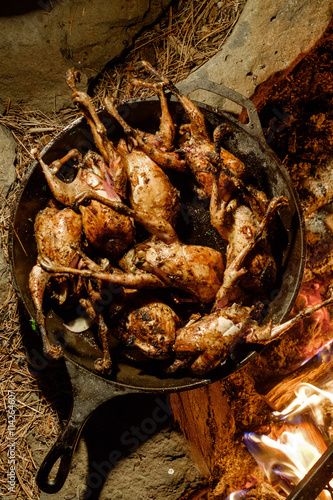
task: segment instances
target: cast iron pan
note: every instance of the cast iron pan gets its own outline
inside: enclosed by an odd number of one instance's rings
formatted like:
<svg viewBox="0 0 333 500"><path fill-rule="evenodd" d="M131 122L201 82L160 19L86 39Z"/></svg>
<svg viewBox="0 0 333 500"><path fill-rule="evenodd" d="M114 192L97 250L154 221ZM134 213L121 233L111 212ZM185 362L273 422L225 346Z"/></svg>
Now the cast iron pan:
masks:
<svg viewBox="0 0 333 500"><path fill-rule="evenodd" d="M148 366L129 362L126 356L114 359L115 368L108 378L95 373L94 360L101 356L101 350L84 336L71 333L66 327L60 313L46 307L47 330L50 338L62 342L65 362L70 377L73 391L73 407L67 426L42 463L37 476L37 483L41 490L50 493L58 492L65 482L78 438L88 416L104 401L130 393L169 392L193 389L225 377L241 367L251 359L262 349L258 346L244 343L237 347L230 357L206 378L194 377L183 372L179 375L167 376L153 364ZM279 267L280 280L269 294L264 321L271 320L275 323L281 323L287 316L295 300L301 283L305 259L305 245L303 221L298 201L288 174L265 142L257 113L252 103L241 95L220 85L209 82L194 82L186 92L201 88L216 93L246 108L249 118L248 124L243 124L229 114L199 104L212 130L222 122L229 123L233 132L226 141L225 147L243 161L251 171L251 182L264 191L269 198L282 195L289 199L289 205L280 210L275 233L274 250ZM28 275L36 260L36 248L33 226L36 214L44 207L51 196L40 166L34 161L29 171L16 207L11 238L11 265L17 292L31 318L35 318L35 312L28 286ZM171 174L172 179L182 193L182 204L179 230L184 242L204 244L220 249L220 242L209 223L208 205L198 201L190 187L189 174L184 177ZM73 148L77 148L83 153L95 148L90 130L84 119L78 119L66 128L43 149L41 155L47 164L61 157ZM160 107L157 98L128 102L119 108L121 115L133 126L149 132L158 129ZM123 135L120 127L103 109L99 114L112 140L116 140ZM175 123L179 124L189 121L178 101L170 99L169 105ZM60 463L54 479L50 479L51 472L56 462ZM71 173L68 164L61 173L66 179Z"/></svg>

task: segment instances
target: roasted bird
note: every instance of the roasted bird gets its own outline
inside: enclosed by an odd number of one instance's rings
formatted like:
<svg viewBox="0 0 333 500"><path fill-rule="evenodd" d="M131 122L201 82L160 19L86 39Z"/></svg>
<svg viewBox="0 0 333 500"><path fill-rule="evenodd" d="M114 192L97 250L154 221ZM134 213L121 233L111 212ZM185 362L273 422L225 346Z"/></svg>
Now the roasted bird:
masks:
<svg viewBox="0 0 333 500"><path fill-rule="evenodd" d="M32 269L29 276L29 287L36 310L36 320L42 335L43 347L45 353L56 359L60 357L62 353L62 348L58 345L51 345L46 332L43 310L43 299L46 288L51 278L55 280L59 286L58 298L60 303L65 302L68 292L69 282L68 277L52 275L41 266L40 261L46 259L52 262L56 265L67 266L70 268L76 268L84 265L96 271L101 268L90 259L82 252L81 245L82 225L81 216L69 208L59 210L53 202L51 206L46 208L38 213L36 217L34 226L38 255L37 263Z"/></svg>
<svg viewBox="0 0 333 500"><path fill-rule="evenodd" d="M220 252L211 248L198 245L187 245L182 243L175 234L173 241L164 241L158 236L153 236L149 239L133 247L119 262L124 271L112 269L110 273L104 273L81 269L73 270L66 266L56 265L44 259L40 262L44 268L49 271L66 274L70 273L87 277L99 279L103 281L120 284L132 288L143 288L174 287L188 292L200 302L207 303L212 301L221 285L224 268L223 258Z"/></svg>
<svg viewBox="0 0 333 500"><path fill-rule="evenodd" d="M156 70L147 61L141 61L136 64L136 68L145 72L154 77L173 93L184 109L191 122L181 125L180 130L182 136L179 149L183 152L186 162L202 189L205 197L210 197L213 184L216 179L219 186L223 187L226 195L231 196L235 190L240 190L250 204L252 210L259 211L262 216L268 205L266 194L245 182L249 173L244 163L230 152L222 147L222 137L232 132L228 125L222 124L214 130L212 140L203 114L197 105L186 96L182 94L170 80Z"/></svg>
<svg viewBox="0 0 333 500"><path fill-rule="evenodd" d="M87 239L94 247L99 250L110 259L115 260L120 256L133 244L135 233L133 222L129 217L118 213L105 205L95 200L91 200L88 206L80 205L79 209L82 215L82 223L83 231Z"/></svg>
<svg viewBox="0 0 333 500"><path fill-rule="evenodd" d="M140 148L136 147L129 150L125 141L121 140L116 148L107 136L105 127L100 120L96 112L91 99L86 93L77 91L76 83L79 73L70 69L67 74L67 81L73 92L73 101L78 104L92 131L96 144L102 154L106 167L103 171L107 173L115 191L125 199L127 192L126 187L128 183L130 204L134 210L144 212L169 221L175 223L179 207L179 202L177 190L172 185L167 176L161 169L159 165ZM173 140L174 133L172 121L169 114L165 100L162 94L161 99L162 112L159 141L166 141L167 147L171 147ZM111 100L106 97L106 107L123 126L124 122L114 107ZM109 199L120 201L120 197L108 195ZM143 133L142 140L153 145ZM178 155L174 154L170 158L177 159ZM102 197L106 193L99 193Z"/></svg>
<svg viewBox="0 0 333 500"><path fill-rule="evenodd" d="M120 140L117 149L122 158L122 165L124 166L129 182L129 197L132 208L137 211L146 212L157 217L161 217L174 225L176 221L180 204L177 190L173 186L168 177L162 170L151 155L148 155L145 150L141 145L133 147L129 150L125 140ZM107 110L120 124L127 134L129 127L119 114L111 99L107 98L105 100ZM168 126L160 132L158 142L164 138L168 146L172 140L173 135L172 131L168 133L169 128ZM149 141L149 136L146 142L152 145L155 143ZM130 129L132 134L135 129Z"/></svg>
<svg viewBox="0 0 333 500"><path fill-rule="evenodd" d="M229 307L218 310L178 330L173 348L177 358L173 365L169 369L169 373L181 367L187 366L195 375L203 375L217 367L220 363L228 357L238 342L242 340L248 342L265 344L276 338L289 329L297 322L312 314L319 309L333 303L333 293L330 298L320 304L306 308L293 318L280 325L269 324L261 326L255 321L250 318L251 308L235 304Z"/></svg>
<svg viewBox="0 0 333 500"><path fill-rule="evenodd" d="M129 153L125 141L121 139L117 148L123 159L123 165L126 170L129 182L129 200L132 208L137 211L145 212L155 217L164 219L175 225L180 205L178 193L176 189L171 183L168 177L156 163L143 151L139 148L135 147Z"/></svg>
<svg viewBox="0 0 333 500"><path fill-rule="evenodd" d="M108 138L106 129L98 117L95 107L91 98L84 92L79 91L77 87L77 82L80 76L80 72L72 68L67 71L66 76L66 81L68 85L73 92L72 99L78 105L86 119L91 129L95 143L101 154L106 164L116 192L119 196L124 197L126 196L126 173L122 167L121 162L121 157L117 152L113 144Z"/></svg>
<svg viewBox="0 0 333 500"><path fill-rule="evenodd" d="M119 262L121 267L128 272L132 271L135 273L137 269L151 273L159 278L165 285L183 290L191 294L197 300L204 303L208 303L213 300L221 284L224 269L223 258L221 253L211 248L198 245L187 245L178 240L168 244L153 236L148 240L133 247Z"/></svg>
<svg viewBox="0 0 333 500"><path fill-rule="evenodd" d="M271 201L263 217L259 221L249 207L240 203L237 198L226 203L218 198L216 182L213 187L210 206L212 225L216 227L222 237L228 241L226 256L226 267L221 288L217 292L215 300L215 307L221 308L240 298L244 292L240 287L252 293L259 294L266 292L276 280L277 268L267 236L268 223L276 211L288 203L287 199L283 197L275 198Z"/></svg>
<svg viewBox="0 0 333 500"><path fill-rule="evenodd" d="M140 349L146 356L158 359L168 359L172 353L172 349L176 336L176 331L182 322L174 311L166 304L154 297L140 294L134 292L127 295L127 301L123 307L122 315L117 327L113 329L113 335L130 347L134 347Z"/></svg>
<svg viewBox="0 0 333 500"><path fill-rule="evenodd" d="M186 171L186 165L184 160L180 158L179 154L174 151L175 145L175 129L173 121L170 115L164 91L163 83L154 84L133 80L132 83L141 86L152 88L159 97L161 105L161 110L160 125L158 130L155 134L147 133L135 128L131 127L117 111L115 105L114 100L107 96L104 101L106 109L121 125L134 146L138 146L155 162L161 167L174 169L178 171Z"/></svg>
<svg viewBox="0 0 333 500"><path fill-rule="evenodd" d="M73 149L64 157L53 162L48 166L39 155L36 149L34 152L43 170L46 179L55 199L67 207L74 204L79 196L92 192L104 198L117 202L121 199L114 189L113 183L103 158L95 152L88 152L83 159L78 150ZM134 227L130 218L116 212L109 207L96 201L91 201L88 206L78 206L82 214L83 230L87 238L96 248L101 249L112 258L118 257L134 242ZM78 170L74 180L69 183L63 181L55 175L59 170L69 159L76 159L81 161L77 166Z"/></svg>

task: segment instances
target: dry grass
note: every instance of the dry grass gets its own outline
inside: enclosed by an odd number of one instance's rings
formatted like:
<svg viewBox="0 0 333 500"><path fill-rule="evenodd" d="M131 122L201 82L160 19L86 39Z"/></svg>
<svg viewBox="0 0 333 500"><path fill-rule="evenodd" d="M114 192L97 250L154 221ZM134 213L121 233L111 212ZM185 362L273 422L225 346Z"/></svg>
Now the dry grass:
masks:
<svg viewBox="0 0 333 500"><path fill-rule="evenodd" d="M101 103L106 93L116 94L119 99L125 99L130 96L134 97L146 93L141 89L134 89L129 86L129 76L126 68L131 66L137 61L143 59L147 60L161 72L176 83L187 77L191 72L199 67L218 52L233 28L247 0L224 0L220 1L212 0L180 0L176 5L172 6L162 20L153 28L144 32L136 41L133 48L123 62L104 72L96 89L97 103Z"/></svg>
<svg viewBox="0 0 333 500"><path fill-rule="evenodd" d="M1 443L0 448L0 496L9 495L7 482L9 433L8 424L8 391L14 391L16 399L15 426L15 454L17 483L13 499L22 500L39 498L39 491L35 482L36 464L26 437L33 436L36 441L48 449L50 445L59 433L61 420L64 416L61 404L56 403L65 396L58 373L56 377L48 372L37 377L33 376L28 367L22 336L23 327L17 299L12 284L9 283L8 296L0 308L0 337L1 351L0 360L1 390L2 396L0 406L1 417L0 426ZM217 2L213 0L179 0L155 26L146 31L137 39L134 47L123 62L111 67L103 73L95 89L95 102L97 107L106 93L118 94L120 99L128 97L131 91L128 84L128 73L125 69L143 57L157 66L159 70L177 82L183 79L192 71L205 62L220 49L237 20L246 0L225 0ZM8 102L7 110L0 118L0 124L9 128L18 144L16 163L17 181L6 198L1 191L0 232L5 256L8 261L8 234L11 224L13 208L16 202L22 181L32 160L31 150L34 146L40 149L66 125L78 116L77 110L69 110L59 113L45 114L39 111L12 107ZM47 395L49 386L52 385L52 398ZM58 380L58 385L54 386L54 380Z"/></svg>

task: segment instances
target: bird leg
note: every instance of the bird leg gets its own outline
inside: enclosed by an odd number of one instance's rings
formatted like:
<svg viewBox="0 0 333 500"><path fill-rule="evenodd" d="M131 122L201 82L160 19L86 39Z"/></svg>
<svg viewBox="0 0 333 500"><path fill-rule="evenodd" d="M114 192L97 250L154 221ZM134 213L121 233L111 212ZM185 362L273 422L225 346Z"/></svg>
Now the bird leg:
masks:
<svg viewBox="0 0 333 500"><path fill-rule="evenodd" d="M140 61L135 65L135 69L142 70L155 77L167 87L172 92L183 107L190 119L191 127L191 135L194 140L206 140L210 142L210 137L207 129L205 117L196 104L190 100L187 96L183 95L170 80L155 69L146 61Z"/></svg>
<svg viewBox="0 0 333 500"><path fill-rule="evenodd" d="M247 243L232 261L228 267L225 270L222 284L216 295L215 303L213 309L214 310L224 308L229 302L237 282L247 271L243 266L245 258L247 257L259 240L265 238L265 233L268 225L274 213L282 207L288 204L287 198L281 196L273 199L270 203L263 218Z"/></svg>
<svg viewBox="0 0 333 500"><path fill-rule="evenodd" d="M132 138L135 147L137 144L151 159L161 167L168 168L172 168L179 171L186 171L186 166L184 161L180 159L178 153L167 150L159 144L157 142L152 135L141 131L130 126L121 116L115 106L115 100L107 96L104 101L105 107L109 114L115 118L122 127L125 133Z"/></svg>
<svg viewBox="0 0 333 500"><path fill-rule="evenodd" d="M126 197L126 186L127 180L126 173L121 163L121 158L113 144L108 138L106 128L102 123L97 113L91 97L84 92L78 90L76 83L79 79L80 73L72 68L67 71L66 76L66 82L73 92L72 98L75 103L77 103L88 123L91 129L95 143L103 157L109 168L116 192L122 197Z"/></svg>

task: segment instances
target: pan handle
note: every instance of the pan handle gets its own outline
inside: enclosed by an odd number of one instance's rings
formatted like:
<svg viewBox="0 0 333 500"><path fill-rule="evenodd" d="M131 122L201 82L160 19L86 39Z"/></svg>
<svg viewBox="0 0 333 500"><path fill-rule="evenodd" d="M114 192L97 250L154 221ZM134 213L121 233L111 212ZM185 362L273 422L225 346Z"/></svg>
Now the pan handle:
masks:
<svg viewBox="0 0 333 500"><path fill-rule="evenodd" d="M140 391L126 388L122 389L112 385L101 378L90 373L88 377L86 370L79 367L71 361L66 361L66 366L71 380L73 392L73 405L69 419L66 427L44 459L37 474L37 484L40 489L47 493L56 493L61 489L64 484L69 472L72 460L80 435L85 423L93 411L102 403L115 397L131 393L136 393ZM52 470L55 477L51 478ZM58 468L54 467L59 462Z"/></svg>
<svg viewBox="0 0 333 500"><path fill-rule="evenodd" d="M218 83L207 80L197 78L188 83L179 84L181 91L186 95L197 90L205 90L209 92L214 93L235 103L244 108L247 112L249 120L248 124L244 124L238 120L234 119L230 117L232 121L237 121L238 125L239 125L253 135L262 142L266 143L262 128L256 108L252 101L236 91Z"/></svg>

